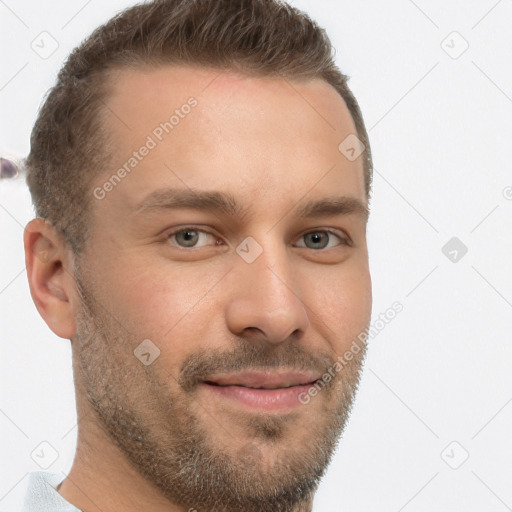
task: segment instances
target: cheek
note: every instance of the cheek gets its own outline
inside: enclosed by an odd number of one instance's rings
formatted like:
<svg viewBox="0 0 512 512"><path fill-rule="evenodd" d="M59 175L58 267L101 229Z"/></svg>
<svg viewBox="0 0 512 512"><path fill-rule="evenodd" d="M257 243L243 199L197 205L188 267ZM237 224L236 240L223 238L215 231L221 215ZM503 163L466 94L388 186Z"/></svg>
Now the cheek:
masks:
<svg viewBox="0 0 512 512"><path fill-rule="evenodd" d="M146 263L144 270L133 267L130 273L133 277L126 279L120 279L113 287L115 295L114 299L119 316L119 320L125 322L125 326L140 337L164 341L187 326L197 324L197 314L202 311L201 306L206 299L209 289L213 287L218 280L217 276L213 275L196 267L188 269L155 267L149 270Z"/></svg>
<svg viewBox="0 0 512 512"><path fill-rule="evenodd" d="M366 329L371 319L372 300L371 279L368 270L354 270L354 272L349 272L328 281L327 290L323 293L319 294L316 301L317 306L314 310L322 320L325 325L322 329L326 336L331 339L337 348L337 352L343 352L357 336Z"/></svg>

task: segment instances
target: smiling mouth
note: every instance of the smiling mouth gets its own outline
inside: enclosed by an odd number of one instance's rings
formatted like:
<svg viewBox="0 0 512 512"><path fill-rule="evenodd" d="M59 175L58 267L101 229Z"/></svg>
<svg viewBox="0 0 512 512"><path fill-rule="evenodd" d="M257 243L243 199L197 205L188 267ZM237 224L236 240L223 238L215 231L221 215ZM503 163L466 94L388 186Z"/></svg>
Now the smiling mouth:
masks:
<svg viewBox="0 0 512 512"><path fill-rule="evenodd" d="M245 372L236 374L214 376L202 382L201 386L216 398L224 401L228 400L240 406L253 409L269 410L288 410L299 406L303 403L299 399L301 395L306 393L319 380L320 376L306 372L284 372L280 373L256 372Z"/></svg>
<svg viewBox="0 0 512 512"><path fill-rule="evenodd" d="M210 381L204 381L204 383L209 385L223 387L242 387L250 389L264 390L287 389L292 387L303 386L302 384L293 384L273 385L269 385L253 386L241 384L220 384L216 382ZM308 383L312 385L315 383L313 382Z"/></svg>

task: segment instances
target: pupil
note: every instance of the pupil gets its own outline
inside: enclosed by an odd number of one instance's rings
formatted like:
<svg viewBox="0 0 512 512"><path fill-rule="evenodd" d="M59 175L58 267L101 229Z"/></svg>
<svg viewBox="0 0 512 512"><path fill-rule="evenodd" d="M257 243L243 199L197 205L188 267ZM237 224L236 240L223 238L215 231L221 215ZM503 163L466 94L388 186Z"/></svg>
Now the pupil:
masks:
<svg viewBox="0 0 512 512"><path fill-rule="evenodd" d="M192 230L184 230L178 234L178 238L181 236L184 245L189 246L189 247L194 245L197 241L198 235L196 231Z"/></svg>
<svg viewBox="0 0 512 512"><path fill-rule="evenodd" d="M324 239L324 243L321 248L325 247L326 246L327 238L325 233L315 233L308 235L310 239L313 244L320 244L322 243L322 239Z"/></svg>

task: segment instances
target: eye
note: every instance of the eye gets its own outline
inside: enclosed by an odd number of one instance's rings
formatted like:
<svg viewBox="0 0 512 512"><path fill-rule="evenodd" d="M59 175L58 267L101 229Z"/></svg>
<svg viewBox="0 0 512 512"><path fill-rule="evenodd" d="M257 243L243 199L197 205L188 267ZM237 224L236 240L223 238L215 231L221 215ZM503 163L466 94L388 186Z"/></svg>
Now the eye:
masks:
<svg viewBox="0 0 512 512"><path fill-rule="evenodd" d="M209 238L215 238L211 233L191 227L187 227L168 234L167 237L170 241L174 240L173 244L183 248L192 248L204 246L208 239ZM216 245L218 242L214 239L214 243L209 245Z"/></svg>
<svg viewBox="0 0 512 512"><path fill-rule="evenodd" d="M331 231L325 230L320 231L314 231L301 236L304 241L304 245L297 245L297 247L317 250L328 249L341 245L350 245L349 241L347 237L343 237ZM335 243L337 238L340 243Z"/></svg>
<svg viewBox="0 0 512 512"><path fill-rule="evenodd" d="M172 244L180 248L196 248L208 246L215 246L222 243L213 234L193 226L189 226L169 233L166 237ZM304 234L301 238L303 242L296 245L296 247L318 250L330 249L341 245L350 246L350 241L347 236L340 235L329 230L319 230Z"/></svg>

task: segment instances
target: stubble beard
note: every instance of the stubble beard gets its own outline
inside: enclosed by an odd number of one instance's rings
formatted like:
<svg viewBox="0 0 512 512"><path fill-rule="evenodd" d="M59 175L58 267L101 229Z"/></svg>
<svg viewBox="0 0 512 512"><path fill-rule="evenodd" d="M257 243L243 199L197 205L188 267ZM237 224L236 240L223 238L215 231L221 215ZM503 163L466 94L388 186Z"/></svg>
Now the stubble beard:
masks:
<svg viewBox="0 0 512 512"><path fill-rule="evenodd" d="M120 326L102 307L84 283L88 282L77 269L76 282L82 301L82 312L77 322L77 332L73 339L73 356L76 360L75 380L95 414L98 425L136 470L168 500L186 510L236 512L306 512L311 510L313 495L329 463L348 420L356 393L366 352L366 345L320 393L335 393L337 397L335 408L324 406L319 417L318 428L311 432L307 440L298 446L286 440L294 426L284 417L256 415L247 420L248 437L233 451L219 449L201 417L193 413L188 406L198 389L170 396L168 383L151 366L145 367L132 354L139 342L129 333L120 337ZM261 345L245 345L245 360L271 362ZM220 418L212 422L217 430L224 429L223 435L229 439L230 426ZM182 375L198 361L208 361L203 356L191 360ZM311 400L321 400L326 397L318 396Z"/></svg>

